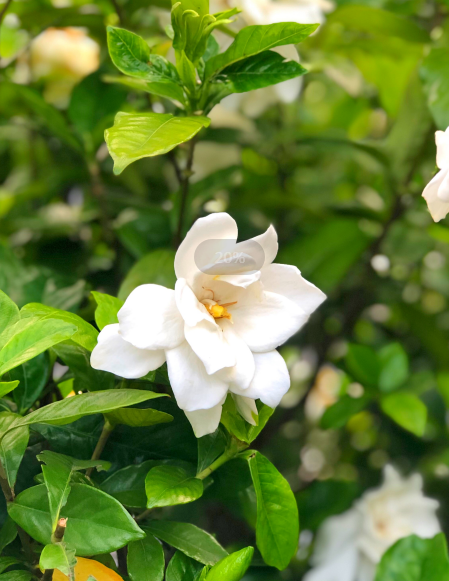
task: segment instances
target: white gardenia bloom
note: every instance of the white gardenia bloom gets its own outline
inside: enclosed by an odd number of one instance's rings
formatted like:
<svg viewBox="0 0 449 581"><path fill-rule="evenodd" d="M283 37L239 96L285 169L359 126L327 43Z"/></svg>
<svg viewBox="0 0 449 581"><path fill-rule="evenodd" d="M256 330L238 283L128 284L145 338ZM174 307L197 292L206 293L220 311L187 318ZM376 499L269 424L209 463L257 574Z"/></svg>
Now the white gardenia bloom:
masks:
<svg viewBox="0 0 449 581"><path fill-rule="evenodd" d="M437 149L436 163L440 170L429 183L422 194L426 201L433 220L437 222L444 218L449 213L449 127L444 131L436 131L435 138Z"/></svg>
<svg viewBox="0 0 449 581"><path fill-rule="evenodd" d="M222 406L229 391L233 396L240 414L250 423L255 424L256 398L271 407L276 407L291 385L285 362L276 349L299 330L326 297L321 291L303 278L295 266L272 264L278 250L277 234L272 226L263 234L253 239L252 244L261 249L262 262L257 269L249 261L238 265L239 274L207 274L199 269L195 260L195 252L202 243L214 242L212 256L221 248L226 249L237 240L237 223L227 213L217 213L197 220L178 249L175 259L176 286L174 290L152 284L142 285L132 292L117 315L119 323L107 326L102 330L91 358L91 366L130 379L139 378L167 362L169 378L178 405L186 414L198 438L216 430L220 421ZM241 242L236 248L243 248Z"/></svg>
<svg viewBox="0 0 449 581"><path fill-rule="evenodd" d="M385 467L383 484L379 488L366 492L348 512L327 519L318 532L316 547L312 559L313 569L304 576L304 581L373 581L377 565L388 548L401 538L414 534L422 538L431 538L441 531L436 514L439 504L436 500L424 497L422 477L418 473L404 479L391 465Z"/></svg>

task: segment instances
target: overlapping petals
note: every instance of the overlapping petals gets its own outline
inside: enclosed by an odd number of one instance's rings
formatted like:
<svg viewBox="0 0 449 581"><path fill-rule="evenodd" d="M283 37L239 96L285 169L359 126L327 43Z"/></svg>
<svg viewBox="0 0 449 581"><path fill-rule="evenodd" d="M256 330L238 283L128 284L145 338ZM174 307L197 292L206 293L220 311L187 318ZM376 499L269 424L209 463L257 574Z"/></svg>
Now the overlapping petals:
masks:
<svg viewBox="0 0 449 581"><path fill-rule="evenodd" d="M449 127L445 132L441 131L436 131L435 138L437 149L436 159L437 165L440 170L427 185L422 194L426 201L433 220L437 222L444 218L449 213Z"/></svg>

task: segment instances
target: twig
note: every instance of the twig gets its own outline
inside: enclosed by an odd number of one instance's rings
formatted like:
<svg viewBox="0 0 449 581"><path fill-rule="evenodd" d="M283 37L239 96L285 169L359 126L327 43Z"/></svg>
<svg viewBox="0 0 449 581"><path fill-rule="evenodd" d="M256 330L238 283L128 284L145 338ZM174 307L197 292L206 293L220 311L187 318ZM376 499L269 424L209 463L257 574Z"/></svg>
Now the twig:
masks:
<svg viewBox="0 0 449 581"><path fill-rule="evenodd" d="M150 508L148 509L147 509L135 517L134 516L134 521L139 522L146 519L152 511L154 509Z"/></svg>
<svg viewBox="0 0 449 581"><path fill-rule="evenodd" d="M114 8L119 20L119 23L122 24L123 22L123 15L122 10L117 0L111 0L111 2L114 7Z"/></svg>
<svg viewBox="0 0 449 581"><path fill-rule="evenodd" d="M189 150L185 168L182 172L179 167L177 169L177 163L174 157L172 159L172 163L176 162L175 168L176 174L180 183L181 195L179 215L177 231L173 241L176 248L180 245L182 239L182 235L188 196L190 184L190 178L192 173L192 169L196 140L192 139L189 143Z"/></svg>
<svg viewBox="0 0 449 581"><path fill-rule="evenodd" d="M114 426L106 419L99 439L92 455L92 460L96 460L100 459L101 455L110 436L114 428ZM93 467L89 467L86 472L86 476L90 476L93 470Z"/></svg>

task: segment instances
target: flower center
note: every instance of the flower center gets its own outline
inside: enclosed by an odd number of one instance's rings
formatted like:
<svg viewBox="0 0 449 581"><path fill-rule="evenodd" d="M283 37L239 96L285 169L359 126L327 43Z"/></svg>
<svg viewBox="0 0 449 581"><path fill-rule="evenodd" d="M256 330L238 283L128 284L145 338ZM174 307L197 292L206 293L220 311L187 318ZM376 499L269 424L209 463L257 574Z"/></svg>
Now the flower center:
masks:
<svg viewBox="0 0 449 581"><path fill-rule="evenodd" d="M202 303L205 307L211 316L215 319L229 319L232 323L232 315L228 312L226 307L228 307L237 303L237 301L220 305L212 299L203 299Z"/></svg>

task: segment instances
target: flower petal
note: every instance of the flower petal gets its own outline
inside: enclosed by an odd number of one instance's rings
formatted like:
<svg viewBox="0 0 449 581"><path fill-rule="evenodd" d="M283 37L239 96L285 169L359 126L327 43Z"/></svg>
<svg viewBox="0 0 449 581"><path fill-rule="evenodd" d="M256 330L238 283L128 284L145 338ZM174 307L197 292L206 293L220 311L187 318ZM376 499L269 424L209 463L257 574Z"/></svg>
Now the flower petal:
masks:
<svg viewBox="0 0 449 581"><path fill-rule="evenodd" d="M275 350L265 353L254 353L255 369L255 373L252 381L248 388L244 390L240 389L233 385L230 386L230 392L252 399L259 399L268 406L274 408L278 405L282 398L288 390L290 386L290 379L286 363L280 354Z"/></svg>
<svg viewBox="0 0 449 581"><path fill-rule="evenodd" d="M243 305L239 303L232 308L232 314L235 332L244 340L253 352L265 352L270 351L281 345L297 332L308 321L308 314L289 299L279 294L271 292L264 292L262 300Z"/></svg>
<svg viewBox="0 0 449 581"><path fill-rule="evenodd" d="M224 338L233 351L235 358L235 366L224 369L219 372L221 378L228 383L234 385L239 389L244 390L248 388L254 376L255 370L255 364L253 354L247 345L238 335L235 331L233 325L230 321L223 319L218 323L223 330Z"/></svg>
<svg viewBox="0 0 449 581"><path fill-rule="evenodd" d="M449 166L449 132L447 127L446 131L436 131L435 136L435 140L437 148L436 162L439 169L442 169Z"/></svg>
<svg viewBox="0 0 449 581"><path fill-rule="evenodd" d="M425 188L422 195L427 203L429 211L434 221L437 222L444 218L449 211L449 203L441 201L438 196L438 191L440 186L449 170L445 169L438 172Z"/></svg>
<svg viewBox="0 0 449 581"><path fill-rule="evenodd" d="M256 426L258 424L254 418L258 416L258 412L255 400L242 396L232 394L237 409L239 413L246 421L252 425Z"/></svg>
<svg viewBox="0 0 449 581"><path fill-rule="evenodd" d="M194 352L186 340L181 345L166 352L169 380L179 407L185 411L194 411L212 408L220 403L227 394L228 384L216 376L207 374L206 370L202 362Z"/></svg>
<svg viewBox="0 0 449 581"><path fill-rule="evenodd" d="M185 278L191 284L195 276L199 271L194 258L195 252L199 245L206 240L221 239L236 240L238 233L237 225L234 219L228 213L216 213L203 218L198 219L194 224L179 247L175 259L175 271L177 278Z"/></svg>
<svg viewBox="0 0 449 581"><path fill-rule="evenodd" d="M139 349L160 349L177 347L184 339L183 327L184 322L177 308L175 298L175 292L160 285L149 284L137 287L129 296L124 305L117 314L120 326L120 333L124 339Z"/></svg>
<svg viewBox="0 0 449 581"><path fill-rule="evenodd" d="M326 299L326 295L314 285L303 278L297 267L289 265L277 264L271 264L263 268L262 273L261 281L264 286L265 290L279 294L286 297L292 301L308 315L314 312L319 305Z"/></svg>
<svg viewBox="0 0 449 581"><path fill-rule="evenodd" d="M98 344L94 349L91 356L91 364L94 369L103 370L128 379L137 379L145 376L148 372L159 368L165 361L165 354L163 350L155 350L139 349L123 339L119 332L119 324L112 324L103 328L98 337Z"/></svg>
<svg viewBox="0 0 449 581"><path fill-rule="evenodd" d="M190 412L184 412L192 427L196 437L199 438L212 433L218 428L220 422L222 411L222 404L219 404L209 409L201 410Z"/></svg>
<svg viewBox="0 0 449 581"><path fill-rule="evenodd" d="M203 321L208 321L214 324L214 319L208 312L204 305L200 303L185 279L180 279L176 282L175 289L176 304L180 313L186 324L192 327Z"/></svg>
<svg viewBox="0 0 449 581"><path fill-rule="evenodd" d="M276 257L279 247L278 243L278 239L276 231L272 224L266 232L260 235L253 238L252 240L260 244L265 254L265 258L264 265L266 266L272 263Z"/></svg>
<svg viewBox="0 0 449 581"><path fill-rule="evenodd" d="M224 337L222 329L216 323L204 320L192 327L185 325L185 338L204 365L206 372L210 375L224 368L233 367L236 363L236 358L232 349Z"/></svg>

